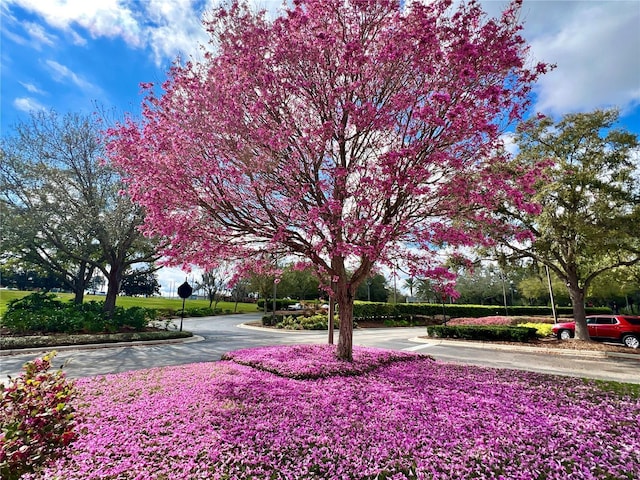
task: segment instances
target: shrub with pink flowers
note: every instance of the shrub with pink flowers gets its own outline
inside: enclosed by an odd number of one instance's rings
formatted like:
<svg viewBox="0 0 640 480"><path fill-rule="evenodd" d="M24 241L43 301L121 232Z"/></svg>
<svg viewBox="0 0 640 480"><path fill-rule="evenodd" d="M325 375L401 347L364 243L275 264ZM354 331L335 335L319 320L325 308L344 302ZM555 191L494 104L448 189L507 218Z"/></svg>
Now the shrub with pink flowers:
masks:
<svg viewBox="0 0 640 480"><path fill-rule="evenodd" d="M353 364L335 360L333 346L279 346L233 352L224 361L145 370L78 380L77 407L82 414L81 435L67 455L45 471L24 477L28 479L213 479L343 479L347 480L428 479L635 479L640 471L640 399L634 389L615 390L596 382L531 373L441 363L420 355L355 348ZM373 368L359 369L365 363Z"/></svg>
<svg viewBox="0 0 640 480"><path fill-rule="evenodd" d="M9 379L8 385L0 384L0 478L7 480L19 479L24 473L37 471L52 459L58 456L64 447L68 446L75 436L73 429L75 420L74 415L74 407L71 402L74 395L73 383L65 379L65 375L61 370L49 372L55 351L31 362L25 364L23 373L15 379Z"/></svg>
<svg viewBox="0 0 640 480"><path fill-rule="evenodd" d="M514 324L514 318L505 316L487 316L489 317L473 318L454 318L448 321L446 325L455 326L508 326Z"/></svg>

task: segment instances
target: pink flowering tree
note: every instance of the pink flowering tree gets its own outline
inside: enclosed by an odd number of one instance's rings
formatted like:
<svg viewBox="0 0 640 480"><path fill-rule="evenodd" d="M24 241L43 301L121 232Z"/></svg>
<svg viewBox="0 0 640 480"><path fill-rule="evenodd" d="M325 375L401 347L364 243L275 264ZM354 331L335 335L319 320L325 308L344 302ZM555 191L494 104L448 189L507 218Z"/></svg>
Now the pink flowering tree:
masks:
<svg viewBox="0 0 640 480"><path fill-rule="evenodd" d="M493 231L509 227L493 221L492 211L505 203L530 211L526 200L537 171L520 169L503 153L500 136L507 124L522 118L533 81L547 69L546 65L527 65L527 51L517 18L521 1L513 2L498 19L487 18L475 1L453 9L449 0L401 6L398 0L297 0L284 14L273 20L238 3L217 10L205 24L212 42L203 60L173 67L159 97L148 84L142 122L129 120L110 131L109 158L128 175L129 194L147 210L146 232L168 238L167 256L173 264L195 264L208 269L223 260L244 260L254 271L259 260L289 255L314 268L340 307L340 333L337 354L341 359L352 359L352 307L356 289L376 265L399 265L413 276L450 278L437 259L438 248L483 244Z"/></svg>

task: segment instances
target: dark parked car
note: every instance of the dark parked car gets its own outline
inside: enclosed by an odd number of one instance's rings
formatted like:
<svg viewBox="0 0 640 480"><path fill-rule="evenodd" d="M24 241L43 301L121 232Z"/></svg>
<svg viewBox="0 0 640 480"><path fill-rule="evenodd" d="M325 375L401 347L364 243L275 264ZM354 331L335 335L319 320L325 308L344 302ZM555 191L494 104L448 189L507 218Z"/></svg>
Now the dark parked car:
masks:
<svg viewBox="0 0 640 480"><path fill-rule="evenodd" d="M592 315L586 317L588 331L591 338L598 340L620 341L625 345L629 347L636 348L640 348L640 316L620 315ZM554 334L560 339L564 340L573 338L575 331L575 322L567 322L555 324L552 329Z"/></svg>

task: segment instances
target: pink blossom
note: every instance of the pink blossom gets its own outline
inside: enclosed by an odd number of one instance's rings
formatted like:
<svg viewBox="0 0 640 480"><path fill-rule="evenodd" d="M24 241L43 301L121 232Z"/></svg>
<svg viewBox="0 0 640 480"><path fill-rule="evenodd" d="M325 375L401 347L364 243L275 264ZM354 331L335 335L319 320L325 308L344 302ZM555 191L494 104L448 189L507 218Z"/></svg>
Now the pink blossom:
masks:
<svg viewBox="0 0 640 480"><path fill-rule="evenodd" d="M296 345L230 352L226 361L160 368L78 380L79 397L74 401L81 420L77 428L82 433L68 453L40 474L26 477L30 479L228 479L443 479L477 478L482 479L632 479L640 469L640 432L634 422L640 416L640 399L582 379L441 363L420 355L354 348L354 363L336 360L334 346ZM311 372L319 378L300 380Z"/></svg>
<svg viewBox="0 0 640 480"><path fill-rule="evenodd" d="M216 49L200 62L173 66L159 98L147 86L142 122L128 121L109 131L108 157L126 174L129 195L147 211L145 232L167 239L166 258L173 264L191 263L207 268L226 258L251 264L256 256L279 252L307 260L328 278L339 278L334 287L342 315L340 342L342 355L351 356L353 292L377 264L390 263L400 245L422 252L402 259L415 274L435 274L440 246L457 247L490 243L492 234L516 235L522 228L497 222L493 213L508 204L530 212L532 186L538 175L519 170L517 162L502 152L501 131L527 111L532 83L548 68L543 64L529 66L527 49L517 20L521 2L515 0L499 18L487 18L477 2L462 2L453 10L451 0L402 4L397 0L299 0L274 21L253 12L242 2L221 8L204 24Z"/></svg>

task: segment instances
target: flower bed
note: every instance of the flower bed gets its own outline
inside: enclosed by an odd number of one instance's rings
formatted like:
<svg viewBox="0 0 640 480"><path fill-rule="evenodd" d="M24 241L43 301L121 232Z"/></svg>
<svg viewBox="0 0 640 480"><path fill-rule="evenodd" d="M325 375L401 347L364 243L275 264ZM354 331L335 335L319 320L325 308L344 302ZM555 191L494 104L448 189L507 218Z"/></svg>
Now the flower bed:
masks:
<svg viewBox="0 0 640 480"><path fill-rule="evenodd" d="M294 345L284 348L280 346L271 346L239 350L223 355L222 360L231 360L236 363L249 366L289 378L304 379L315 379L338 375L349 376L362 374L389 363L406 360L415 360L419 358L414 354L381 349L362 347L355 348L353 352L353 361L349 362L337 359L334 349L326 345ZM432 361L431 357L421 356Z"/></svg>
<svg viewBox="0 0 640 480"><path fill-rule="evenodd" d="M455 326L508 326L513 324L514 320L512 317L500 316L487 316L489 317L473 318L454 318L448 321L446 325Z"/></svg>
<svg viewBox="0 0 640 480"><path fill-rule="evenodd" d="M524 372L445 364L421 356L355 348L353 365L335 360L329 346L285 346L233 352L226 361L153 369L77 380L79 395L76 404L81 435L68 455L37 478L92 479L409 479L503 478L508 479L633 479L640 470L640 432L636 426L640 413L640 400L636 395L606 391L595 382ZM358 373L364 364L377 366L365 373ZM311 371L316 380L301 380L288 377L309 377Z"/></svg>

